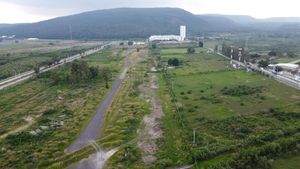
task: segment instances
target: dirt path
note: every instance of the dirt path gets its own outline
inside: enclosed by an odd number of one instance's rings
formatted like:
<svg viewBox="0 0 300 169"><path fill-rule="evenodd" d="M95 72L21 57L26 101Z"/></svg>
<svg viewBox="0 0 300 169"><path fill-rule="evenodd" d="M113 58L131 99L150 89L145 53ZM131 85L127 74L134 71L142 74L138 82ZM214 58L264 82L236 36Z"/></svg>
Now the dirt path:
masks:
<svg viewBox="0 0 300 169"><path fill-rule="evenodd" d="M137 138L139 147L142 151L143 153L142 159L145 164L149 164L153 163L157 159L154 155L158 148L156 142L159 138L163 137L163 133L161 128L160 125L160 121L164 115L160 101L157 95L156 96L156 92L158 88L158 80L156 76L157 75L153 75L152 74L150 83L151 84L139 86L142 92L142 96L147 100L151 100L152 108L152 113L144 117L143 121L145 125L144 129L139 129Z"/></svg>
<svg viewBox="0 0 300 169"><path fill-rule="evenodd" d="M39 117L40 116L38 116L34 118L30 116L27 117L23 119L28 123L24 125L11 131L0 136L0 139L6 138L8 135L14 134L24 130L30 127L35 121L35 119Z"/></svg>

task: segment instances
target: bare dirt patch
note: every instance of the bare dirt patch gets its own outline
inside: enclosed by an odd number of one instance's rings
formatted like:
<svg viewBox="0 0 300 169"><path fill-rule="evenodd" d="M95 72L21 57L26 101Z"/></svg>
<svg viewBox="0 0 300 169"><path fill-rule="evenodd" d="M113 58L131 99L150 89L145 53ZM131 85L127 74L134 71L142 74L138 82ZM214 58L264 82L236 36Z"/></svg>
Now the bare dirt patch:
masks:
<svg viewBox="0 0 300 169"><path fill-rule="evenodd" d="M151 78L150 84L141 86L140 89L144 98L150 98L152 106L152 113L144 117L143 120L145 127L141 129L138 130L138 145L141 150L142 150L143 154L143 155L142 159L145 164L150 164L154 162L157 158L154 156L156 151L157 151L158 147L156 143L157 139L163 137L163 133L161 128L160 125L160 121L164 115L160 101L155 93L158 87L157 82L158 84L158 81L156 75L152 75Z"/></svg>

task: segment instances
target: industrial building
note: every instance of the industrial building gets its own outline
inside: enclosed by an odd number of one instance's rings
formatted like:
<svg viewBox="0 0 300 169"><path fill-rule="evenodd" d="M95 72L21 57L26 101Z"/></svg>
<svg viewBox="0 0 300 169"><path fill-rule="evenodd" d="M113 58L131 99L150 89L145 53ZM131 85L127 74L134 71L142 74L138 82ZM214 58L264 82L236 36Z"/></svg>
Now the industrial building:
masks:
<svg viewBox="0 0 300 169"><path fill-rule="evenodd" d="M185 40L186 38L186 26L182 25L181 27L180 25L180 35L154 35L150 36L149 41L177 41L181 42Z"/></svg>

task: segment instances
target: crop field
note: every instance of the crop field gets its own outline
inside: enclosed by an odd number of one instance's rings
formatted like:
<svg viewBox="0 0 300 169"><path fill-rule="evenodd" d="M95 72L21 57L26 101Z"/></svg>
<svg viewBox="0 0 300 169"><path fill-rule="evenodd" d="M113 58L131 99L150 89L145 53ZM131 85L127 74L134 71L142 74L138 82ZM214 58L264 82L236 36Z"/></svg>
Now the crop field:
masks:
<svg viewBox="0 0 300 169"><path fill-rule="evenodd" d="M46 73L40 74L39 77L23 83L9 89L0 91L0 145L1 149L0 160L0 168L45 168L56 162L59 159L65 156L64 151L77 137L85 126L86 126L109 89L106 89L102 75L94 79L78 84L54 83L51 77L65 71L71 65L66 65ZM110 67L112 74L112 79L117 78L124 64L124 57L121 50L115 49L107 49L103 51L87 57L85 59L90 66ZM112 80L108 82L111 84Z"/></svg>
<svg viewBox="0 0 300 169"><path fill-rule="evenodd" d="M254 72L247 73L243 70L235 70L231 69L228 62L219 56L206 53L205 49L197 49L196 54L186 54L186 49L154 49L152 54L165 63L173 54L173 57L178 58L181 64L176 68L164 70L161 74L160 95L164 102L164 109L166 116L163 121L165 137L161 144L160 151L157 155L160 159L156 164L157 168L180 166L192 163L194 168L271 168L273 159L277 158L295 150L295 145L299 145L300 139L300 91L286 86L266 77Z"/></svg>
<svg viewBox="0 0 300 169"><path fill-rule="evenodd" d="M46 64L55 58L62 59L72 55L80 53L86 50L95 47L103 42L91 42L69 41L53 41L49 40L33 41L28 41L24 40L17 43L8 44L4 44L0 43L0 80L32 69L37 66L48 65Z"/></svg>

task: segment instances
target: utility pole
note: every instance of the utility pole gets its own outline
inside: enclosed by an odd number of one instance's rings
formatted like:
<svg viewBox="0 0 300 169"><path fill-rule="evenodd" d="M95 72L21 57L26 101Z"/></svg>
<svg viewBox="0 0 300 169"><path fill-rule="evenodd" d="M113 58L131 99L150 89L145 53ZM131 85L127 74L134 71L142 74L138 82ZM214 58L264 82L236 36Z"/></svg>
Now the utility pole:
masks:
<svg viewBox="0 0 300 169"><path fill-rule="evenodd" d="M193 143L196 144L196 132L194 128L193 131Z"/></svg>

